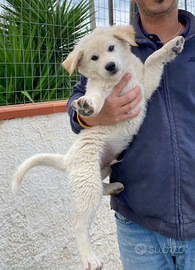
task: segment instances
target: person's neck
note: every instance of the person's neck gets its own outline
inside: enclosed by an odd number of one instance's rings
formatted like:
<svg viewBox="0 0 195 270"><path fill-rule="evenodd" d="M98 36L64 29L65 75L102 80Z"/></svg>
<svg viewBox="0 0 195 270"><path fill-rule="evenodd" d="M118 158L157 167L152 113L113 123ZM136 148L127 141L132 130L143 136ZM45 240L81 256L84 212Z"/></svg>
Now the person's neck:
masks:
<svg viewBox="0 0 195 270"><path fill-rule="evenodd" d="M140 14L142 26L147 33L150 34L154 34L158 36L161 41L166 41L162 44L168 43L167 42L176 36L178 36L183 32L184 28L180 23L178 20L178 14L176 11L174 14L160 18L147 18L144 16Z"/></svg>

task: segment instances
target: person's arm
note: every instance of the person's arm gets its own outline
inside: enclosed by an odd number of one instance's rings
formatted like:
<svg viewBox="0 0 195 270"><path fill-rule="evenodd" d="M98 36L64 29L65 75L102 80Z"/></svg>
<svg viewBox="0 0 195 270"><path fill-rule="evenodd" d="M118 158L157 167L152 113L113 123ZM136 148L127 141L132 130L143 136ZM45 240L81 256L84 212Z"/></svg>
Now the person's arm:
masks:
<svg viewBox="0 0 195 270"><path fill-rule="evenodd" d="M120 97L118 96L119 94L126 85L131 78L131 74L126 74L122 79L114 88L110 96L107 97L105 101L104 105L102 109L98 115L92 117L88 117L80 116L79 117L83 124L88 126L101 125L111 125L134 117L138 115L140 110L138 109L136 112L132 113L127 113L130 111L138 104L142 97L140 93L140 89L137 87L133 89L126 94ZM83 128L79 125L77 120L76 119L76 114L75 112L73 118L72 116L73 121L76 121L78 126L77 129L77 134ZM78 98L75 93L73 100ZM71 123L71 124L73 128L73 124ZM74 126L75 128L75 123Z"/></svg>
<svg viewBox="0 0 195 270"><path fill-rule="evenodd" d="M85 95L86 90L85 89L86 84L87 82L87 78L82 75L80 77L80 81L73 87L73 91L68 100L67 105L67 110L70 117L70 121L71 127L74 133L78 134L83 128L81 126L77 121L76 112L73 110L71 105L72 101L76 100L82 96Z"/></svg>

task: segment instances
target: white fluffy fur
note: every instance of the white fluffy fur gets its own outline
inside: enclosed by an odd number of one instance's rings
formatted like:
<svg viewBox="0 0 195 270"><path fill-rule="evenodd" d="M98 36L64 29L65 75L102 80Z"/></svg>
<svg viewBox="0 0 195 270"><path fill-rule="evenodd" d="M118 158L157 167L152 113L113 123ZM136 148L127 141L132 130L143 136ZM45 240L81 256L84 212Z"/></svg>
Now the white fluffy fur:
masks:
<svg viewBox="0 0 195 270"><path fill-rule="evenodd" d="M83 267L86 270L98 270L102 269L102 263L92 249L88 232L93 218L101 200L102 193L101 169L104 168L114 160L128 145L141 126L146 113L146 103L158 86L162 75L164 64L173 59L182 50L184 42L183 38L177 37L168 43L161 49L153 53L146 61L144 65L137 57L130 52L129 44L136 45L134 41L134 33L131 26L125 27L114 27L97 29L82 39L64 62L63 65L71 74L77 66L80 72L89 78L86 89L86 95L78 100L73 102L74 109L84 115L96 115L101 109L107 96L112 92L113 88L121 79L127 73L131 73L132 77L127 86L122 90L121 95L125 94L136 86L139 86L143 97L138 106L141 110L138 116L132 119L110 126L95 126L92 128L81 131L76 141L66 155L51 155L46 154L33 156L24 162L15 173L12 186L15 191L27 171L34 166L50 166L67 172L69 180L69 184L74 196L74 211L75 215L74 228ZM111 73L105 69L105 65L112 62L116 63L117 72L111 75ZM99 57L96 61L90 59L94 55ZM114 51L109 51L109 46L114 46Z"/></svg>

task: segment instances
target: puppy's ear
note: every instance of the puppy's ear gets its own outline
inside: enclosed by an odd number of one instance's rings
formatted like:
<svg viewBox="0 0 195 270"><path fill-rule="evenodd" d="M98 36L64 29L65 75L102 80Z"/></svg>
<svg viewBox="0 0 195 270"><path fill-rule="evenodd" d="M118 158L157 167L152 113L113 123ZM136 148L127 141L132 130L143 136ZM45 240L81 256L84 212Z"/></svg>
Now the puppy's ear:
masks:
<svg viewBox="0 0 195 270"><path fill-rule="evenodd" d="M76 48L68 55L68 56L64 62L62 64L63 67L68 71L71 76L75 68L78 68L80 66L80 62L82 58L83 54L84 53L80 50Z"/></svg>
<svg viewBox="0 0 195 270"><path fill-rule="evenodd" d="M126 42L130 44L130 45L137 46L138 46L135 41L135 33L133 28L130 24L129 26L114 26L112 27L113 35L114 37Z"/></svg>

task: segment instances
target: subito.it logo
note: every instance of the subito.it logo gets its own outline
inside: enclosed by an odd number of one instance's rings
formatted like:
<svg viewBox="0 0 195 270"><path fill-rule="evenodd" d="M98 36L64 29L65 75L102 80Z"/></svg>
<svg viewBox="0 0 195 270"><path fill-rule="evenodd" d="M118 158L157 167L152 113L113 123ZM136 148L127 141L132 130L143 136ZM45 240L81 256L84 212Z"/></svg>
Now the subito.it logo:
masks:
<svg viewBox="0 0 195 270"><path fill-rule="evenodd" d="M146 252L146 246L144 244L140 243L135 246L135 250L136 254L140 255L144 255Z"/></svg>

